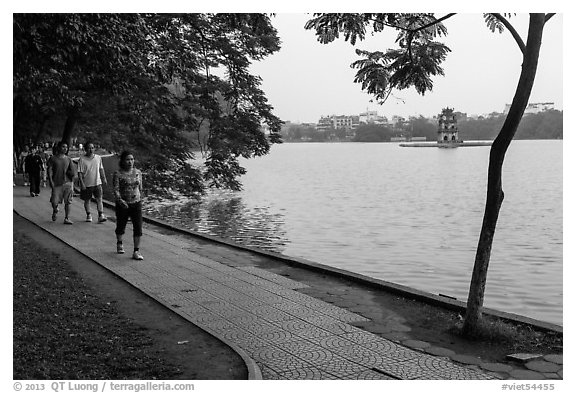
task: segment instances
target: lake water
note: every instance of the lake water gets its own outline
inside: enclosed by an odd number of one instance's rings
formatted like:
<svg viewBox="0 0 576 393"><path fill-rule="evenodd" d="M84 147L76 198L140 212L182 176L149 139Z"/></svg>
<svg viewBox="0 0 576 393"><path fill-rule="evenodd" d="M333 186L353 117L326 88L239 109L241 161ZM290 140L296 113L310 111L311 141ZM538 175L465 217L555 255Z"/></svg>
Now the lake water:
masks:
<svg viewBox="0 0 576 393"><path fill-rule="evenodd" d="M241 243L306 259L434 293L447 295L466 301L484 209L489 147L470 147L451 149L401 147L391 143L365 144L358 143L310 144L274 144L270 155L242 162L249 172L241 179L245 189L240 192L215 191L200 206L184 203L159 206L154 214L194 230L231 239ZM504 200L494 241L485 295L485 306L562 325L563 214L562 209L562 141L513 141L508 152L503 171Z"/></svg>

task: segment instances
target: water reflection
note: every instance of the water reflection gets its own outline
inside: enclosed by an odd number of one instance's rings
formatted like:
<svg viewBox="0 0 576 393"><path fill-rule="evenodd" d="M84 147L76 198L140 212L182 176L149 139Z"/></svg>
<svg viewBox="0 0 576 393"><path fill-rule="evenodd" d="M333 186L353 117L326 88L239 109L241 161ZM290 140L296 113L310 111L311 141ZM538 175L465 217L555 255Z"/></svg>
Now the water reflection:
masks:
<svg viewBox="0 0 576 393"><path fill-rule="evenodd" d="M146 213L182 227L198 232L232 240L238 243L279 253L283 252L288 241L284 225L284 215L277 213L271 213L268 207L260 207L256 209L249 209L240 197L231 192L216 192L206 197L202 202L177 200L169 203L157 203L149 205L146 209Z"/></svg>

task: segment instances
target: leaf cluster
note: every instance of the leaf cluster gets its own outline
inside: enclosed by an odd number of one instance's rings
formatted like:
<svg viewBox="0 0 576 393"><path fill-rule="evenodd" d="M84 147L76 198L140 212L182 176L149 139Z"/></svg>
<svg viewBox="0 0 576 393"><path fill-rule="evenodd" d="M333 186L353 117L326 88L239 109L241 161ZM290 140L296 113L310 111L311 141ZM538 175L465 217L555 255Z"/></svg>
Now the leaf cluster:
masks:
<svg viewBox="0 0 576 393"><path fill-rule="evenodd" d="M372 34L381 32L388 28L397 32L396 42L399 48L382 51L369 51L357 49L356 53L363 58L352 63L350 67L358 69L354 81L362 85L362 89L376 97L380 102L384 102L395 88L399 90L415 87L416 91L423 95L433 88L432 77L445 75L441 65L450 51L448 47L434 39L447 35L447 28L432 14L423 13L411 14L382 14L366 13L364 14L315 14L313 18L306 23L305 28L315 30L319 43L328 43L338 39L342 33L345 40L354 45L360 40L364 40L368 31Z"/></svg>

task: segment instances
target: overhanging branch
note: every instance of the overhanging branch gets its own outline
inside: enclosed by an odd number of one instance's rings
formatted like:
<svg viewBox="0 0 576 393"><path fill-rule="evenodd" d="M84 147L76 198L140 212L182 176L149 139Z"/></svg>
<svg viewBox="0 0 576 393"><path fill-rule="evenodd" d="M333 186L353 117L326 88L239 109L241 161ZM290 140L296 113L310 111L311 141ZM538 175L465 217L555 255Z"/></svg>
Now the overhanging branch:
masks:
<svg viewBox="0 0 576 393"><path fill-rule="evenodd" d="M443 21L457 14L455 13L450 13L428 24L413 30L409 30L414 33L432 26L442 22Z"/></svg>
<svg viewBox="0 0 576 393"><path fill-rule="evenodd" d="M525 53L525 49L526 49L525 45L522 39L516 30L510 23L507 19L500 14L496 13L492 13L491 15L492 15L500 21L507 29L510 32L517 43L523 55Z"/></svg>

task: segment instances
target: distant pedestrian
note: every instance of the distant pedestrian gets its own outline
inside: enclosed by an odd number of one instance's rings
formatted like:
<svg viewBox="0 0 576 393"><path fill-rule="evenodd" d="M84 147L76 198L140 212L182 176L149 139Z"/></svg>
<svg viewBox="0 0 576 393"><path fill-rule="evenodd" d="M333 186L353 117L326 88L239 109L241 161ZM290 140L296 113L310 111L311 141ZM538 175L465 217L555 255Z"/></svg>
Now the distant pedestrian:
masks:
<svg viewBox="0 0 576 393"><path fill-rule="evenodd" d="M13 150L13 187L17 186L16 185L16 182L15 182L17 174L18 166L18 160L15 152Z"/></svg>
<svg viewBox="0 0 576 393"><path fill-rule="evenodd" d="M73 197L73 182L77 174L76 165L67 155L68 149L68 145L64 142L60 142L55 149L55 154L49 159L47 172L49 184L52 190L50 201L53 209L52 221L56 221L58 210L58 205L64 203L65 211L65 215L64 224L70 225L74 223L69 219L70 207Z"/></svg>
<svg viewBox="0 0 576 393"><path fill-rule="evenodd" d="M44 163L41 156L42 151L40 146L37 146L31 153L26 156L24 165L26 173L27 173L30 185L30 196L34 197L39 195L40 191L41 174L44 169Z"/></svg>
<svg viewBox="0 0 576 393"><path fill-rule="evenodd" d="M101 223L107 221L107 217L104 215L102 197L102 184L106 185L107 183L105 172L100 155L94 153L94 144L88 141L84 146L85 154L79 158L78 167L78 174L81 191L81 199L84 200L84 206L86 214L86 222L92 222L92 218L90 210L90 201L93 196L96 200L96 204L98 213L98 222Z"/></svg>
<svg viewBox="0 0 576 393"><path fill-rule="evenodd" d="M30 154L30 149L28 145L25 145L22 152L20 154L18 158L19 164L19 172L23 174L24 186L28 186L29 184L28 175L26 172L25 165L25 161L26 157Z"/></svg>
<svg viewBox="0 0 576 393"><path fill-rule="evenodd" d="M52 149L47 150L44 145L40 145L41 151L41 155L44 165L44 169L42 172L42 187L46 188L47 184L47 173L46 168L47 170L47 164L49 159L52 155ZM46 145L48 145L47 142Z"/></svg>
<svg viewBox="0 0 576 393"><path fill-rule="evenodd" d="M123 241L123 237L128 219L131 219L133 226L134 249L132 258L136 260L144 259L139 250L139 247L142 234L142 204L141 200L142 186L142 172L134 167L134 156L130 151L125 151L120 154L119 169L113 175L113 179L114 193L116 201L116 221L117 253L124 254Z"/></svg>

